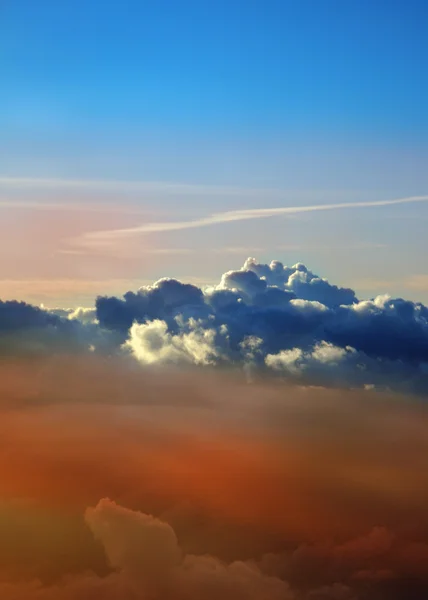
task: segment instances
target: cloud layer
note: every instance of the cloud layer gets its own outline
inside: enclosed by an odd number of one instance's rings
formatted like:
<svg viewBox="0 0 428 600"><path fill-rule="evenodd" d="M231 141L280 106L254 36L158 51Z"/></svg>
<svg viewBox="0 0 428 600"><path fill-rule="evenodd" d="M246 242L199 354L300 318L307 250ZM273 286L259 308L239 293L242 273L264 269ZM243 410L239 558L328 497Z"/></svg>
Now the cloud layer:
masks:
<svg viewBox="0 0 428 600"><path fill-rule="evenodd" d="M347 392L278 385L273 381L248 385L239 378L216 372L136 369L129 361L94 356L18 359L0 365L0 478L3 486L0 507L0 595L7 600L289 600L417 600L428 594L428 484L426 464L428 415L424 404L380 395L375 399L362 392Z"/></svg>

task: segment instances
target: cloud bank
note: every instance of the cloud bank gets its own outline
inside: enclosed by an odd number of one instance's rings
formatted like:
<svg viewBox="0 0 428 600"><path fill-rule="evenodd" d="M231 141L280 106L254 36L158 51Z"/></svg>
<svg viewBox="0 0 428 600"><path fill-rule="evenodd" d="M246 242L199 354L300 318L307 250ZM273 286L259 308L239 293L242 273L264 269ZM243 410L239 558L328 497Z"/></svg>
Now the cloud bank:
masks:
<svg viewBox="0 0 428 600"><path fill-rule="evenodd" d="M353 290L332 284L300 263L288 268L277 260L264 265L249 257L241 269L227 271L217 285L205 289L170 278L165 278L119 297L97 296L94 309L60 309L48 311L14 301L0 303L0 349L3 354L96 353L125 356L144 365L208 366L243 371L247 377L270 375L305 384L388 390L425 395L428 391L428 308L422 304L385 296L364 300L357 298Z"/></svg>

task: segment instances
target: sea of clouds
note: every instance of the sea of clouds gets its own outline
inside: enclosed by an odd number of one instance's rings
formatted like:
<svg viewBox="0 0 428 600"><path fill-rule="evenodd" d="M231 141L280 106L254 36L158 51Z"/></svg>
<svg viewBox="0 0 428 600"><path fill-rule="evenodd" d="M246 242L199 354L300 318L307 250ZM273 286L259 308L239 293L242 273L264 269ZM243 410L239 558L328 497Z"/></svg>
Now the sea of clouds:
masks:
<svg viewBox="0 0 428 600"><path fill-rule="evenodd" d="M243 371L248 379L259 376L272 375L291 381L314 385L389 390L423 395L428 392L428 308L422 304L386 296L365 300L357 298L353 290L336 286L312 272L303 263L288 267L277 261L262 265L250 257L241 269L229 271L222 276L218 285L203 289L171 278L164 278L137 291L126 291L122 297L97 297L93 308L45 310L16 301L0 303L0 351L9 354L93 353L105 355L124 355L144 365L210 366Z"/></svg>
<svg viewBox="0 0 428 600"><path fill-rule="evenodd" d="M355 390L334 390L290 385L274 380L255 381L251 386L234 373L202 370L136 368L130 361L111 356L8 357L0 365L0 598L7 600L417 600L428 598L428 414L424 402Z"/></svg>

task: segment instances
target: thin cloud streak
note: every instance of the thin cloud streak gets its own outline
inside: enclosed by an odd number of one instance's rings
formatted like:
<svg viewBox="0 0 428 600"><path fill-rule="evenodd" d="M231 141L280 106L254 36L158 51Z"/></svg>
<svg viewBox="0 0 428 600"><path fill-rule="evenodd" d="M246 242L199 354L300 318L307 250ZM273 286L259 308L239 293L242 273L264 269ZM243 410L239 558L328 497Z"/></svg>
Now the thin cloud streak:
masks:
<svg viewBox="0 0 428 600"><path fill-rule="evenodd" d="M71 201L73 202L48 202L44 201L40 202L36 200L32 201L12 200L0 200L0 209L17 209L26 210L49 211L59 211L82 212L133 214L139 215L146 214L154 214L153 210L149 210L141 207L129 205L117 205L102 203L86 203ZM159 210L155 212L159 215Z"/></svg>
<svg viewBox="0 0 428 600"><path fill-rule="evenodd" d="M346 245L334 244L300 244L280 245L275 247L274 250L283 251L303 251L308 252L313 251L317 252L322 251L328 252L340 250L341 251L351 250L353 251L383 249L390 247L386 244L380 243L363 242L359 243L347 243Z"/></svg>
<svg viewBox="0 0 428 600"><path fill-rule="evenodd" d="M185 195L194 194L216 195L257 196L263 195L280 196L287 192L287 190L276 189L250 188L235 186L222 186L172 182L134 181L120 180L89 180L45 178L29 178L0 176L0 186L15 189L35 188L40 189L74 189L146 192L169 194L181 194Z"/></svg>
<svg viewBox="0 0 428 600"><path fill-rule="evenodd" d="M418 274L413 274L401 279L385 279L381 280L377 278L369 278L353 280L352 285L357 288L363 290L370 290L383 288L385 290L390 290L393 288L403 288L407 290L413 290L419 292L428 292L428 275L423 273Z"/></svg>
<svg viewBox="0 0 428 600"><path fill-rule="evenodd" d="M132 228L91 232L83 236L83 240L101 240L125 237L134 235L191 229L232 222L265 218L286 215L293 215L301 213L333 210L380 207L428 201L428 195L388 200L366 201L350 203L338 203L315 205L236 210L217 213L193 220L173 222L156 222L148 223Z"/></svg>

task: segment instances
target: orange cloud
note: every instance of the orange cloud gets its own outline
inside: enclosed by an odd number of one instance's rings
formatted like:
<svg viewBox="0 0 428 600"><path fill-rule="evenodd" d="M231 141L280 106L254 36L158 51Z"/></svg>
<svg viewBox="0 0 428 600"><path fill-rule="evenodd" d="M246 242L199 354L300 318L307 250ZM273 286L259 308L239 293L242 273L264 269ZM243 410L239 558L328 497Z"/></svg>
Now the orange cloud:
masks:
<svg viewBox="0 0 428 600"><path fill-rule="evenodd" d="M154 514L177 539L179 572L170 566L183 592L175 597L162 588L162 598L205 598L214 571L228 582L211 597L274 598L305 598L302 594L316 593L309 598L336 598L339 593L355 594L368 583L381 593L394 580L423 580L428 570L428 521L425 508L428 500L428 471L424 468L428 447L428 419L424 406L380 396L286 387L267 382L248 385L233 376L140 370L115 360L69 358L4 363L0 365L0 476L4 513L0 550L6 578L17 577L28 598L48 598L59 577L73 576L69 589L80 589L82 573L90 569L92 585L107 598L126 588L129 598L137 598L148 582L133 587L107 536L102 514L124 523L133 546L132 523L148 520L138 514ZM42 592L25 588L36 577L42 580ZM107 497L130 510L124 512L114 504L97 503ZM82 519L88 506L97 507L86 512L95 540ZM143 549L133 559L147 563ZM234 578L249 583L235 588ZM259 591L252 597L246 587ZM15 525L7 530L11 518Z"/></svg>

